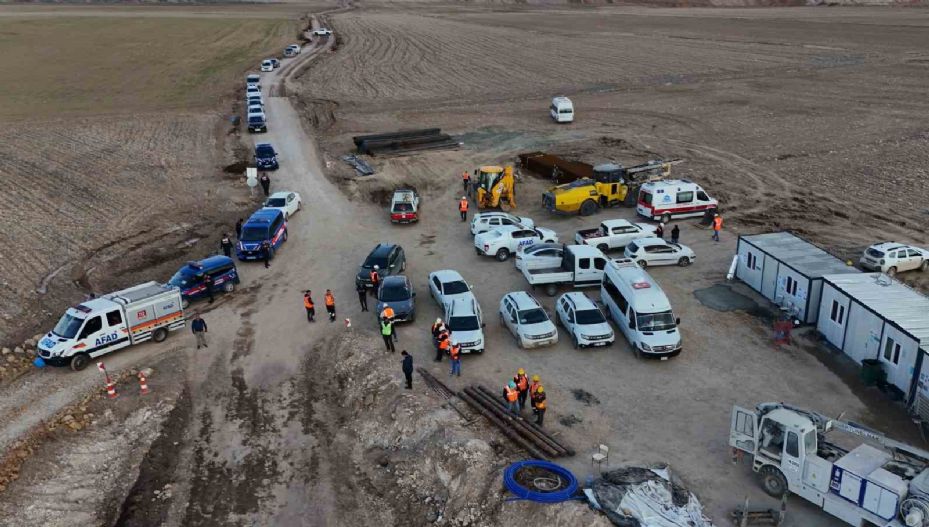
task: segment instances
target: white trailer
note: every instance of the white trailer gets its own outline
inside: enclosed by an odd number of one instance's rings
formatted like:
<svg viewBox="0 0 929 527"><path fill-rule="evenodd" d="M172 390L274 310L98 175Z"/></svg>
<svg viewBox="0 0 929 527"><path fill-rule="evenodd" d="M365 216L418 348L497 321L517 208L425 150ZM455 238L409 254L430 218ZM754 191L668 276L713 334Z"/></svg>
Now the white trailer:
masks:
<svg viewBox="0 0 929 527"><path fill-rule="evenodd" d="M813 503L829 514L854 527L929 527L929 453L887 438L882 434L855 423L831 419L821 414L780 403L761 403L753 410L733 406L729 444L736 460L746 453L752 457L752 470L760 475L763 489L769 495L780 498L788 492L796 494ZM857 436L869 439L881 448L863 442L850 451L826 440L826 434L832 430L841 430Z"/></svg>
<svg viewBox="0 0 929 527"><path fill-rule="evenodd" d="M186 321L182 307L181 291L176 287L155 282L149 282L86 301L75 307L69 308L56 325L37 345L39 357L48 364L60 366L69 365L75 371L83 369L91 359L122 348L149 340L160 342L167 338L168 332L184 328Z"/></svg>

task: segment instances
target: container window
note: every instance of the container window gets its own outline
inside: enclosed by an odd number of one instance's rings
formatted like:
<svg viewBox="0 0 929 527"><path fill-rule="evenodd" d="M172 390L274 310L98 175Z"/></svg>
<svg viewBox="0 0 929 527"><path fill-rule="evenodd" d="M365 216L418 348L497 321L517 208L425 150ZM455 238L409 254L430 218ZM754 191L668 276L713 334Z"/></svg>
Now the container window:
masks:
<svg viewBox="0 0 929 527"><path fill-rule="evenodd" d="M840 304L837 300L833 300L831 310L830 319L836 323L840 325L844 323L845 310L845 306Z"/></svg>
<svg viewBox="0 0 929 527"><path fill-rule="evenodd" d="M895 342L892 337L887 337L885 344L883 356L884 360L898 366L901 352L901 345Z"/></svg>

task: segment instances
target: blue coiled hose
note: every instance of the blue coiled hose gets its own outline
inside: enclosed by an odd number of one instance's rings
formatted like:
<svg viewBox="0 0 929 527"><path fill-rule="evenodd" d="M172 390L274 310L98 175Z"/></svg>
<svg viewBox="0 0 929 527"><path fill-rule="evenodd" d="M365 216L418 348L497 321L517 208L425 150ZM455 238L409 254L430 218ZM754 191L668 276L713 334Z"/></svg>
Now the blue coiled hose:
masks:
<svg viewBox="0 0 929 527"><path fill-rule="evenodd" d="M539 460L528 460L514 463L508 466L504 473L504 483L508 490L517 496L506 501L519 500L527 500L544 503L556 503L574 499L578 487L578 483L575 477L569 470L550 462ZM567 487L558 491L546 492L531 490L519 484L515 478L518 471L528 467L543 468L555 474L567 482Z"/></svg>

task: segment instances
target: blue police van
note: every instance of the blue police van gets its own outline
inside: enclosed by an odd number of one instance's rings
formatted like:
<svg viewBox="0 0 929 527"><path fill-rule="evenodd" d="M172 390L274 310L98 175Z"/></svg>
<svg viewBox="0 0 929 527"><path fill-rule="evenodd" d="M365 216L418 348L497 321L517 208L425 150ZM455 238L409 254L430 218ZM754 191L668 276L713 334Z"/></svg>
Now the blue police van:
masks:
<svg viewBox="0 0 929 527"><path fill-rule="evenodd" d="M178 287L181 293L183 308L188 307L190 301L208 297L209 295L206 287L207 277L211 278L213 283L212 288L214 294L220 292L231 293L240 282L240 280L234 260L226 256L216 255L197 261L188 262L176 272L170 280L169 284Z"/></svg>
<svg viewBox="0 0 929 527"><path fill-rule="evenodd" d="M243 225L236 249L237 256L241 261L252 260L260 260L265 257L260 247L264 241L270 242L270 258L273 258L276 251L287 239L287 224L284 214L281 210L272 208L262 208L254 213Z"/></svg>

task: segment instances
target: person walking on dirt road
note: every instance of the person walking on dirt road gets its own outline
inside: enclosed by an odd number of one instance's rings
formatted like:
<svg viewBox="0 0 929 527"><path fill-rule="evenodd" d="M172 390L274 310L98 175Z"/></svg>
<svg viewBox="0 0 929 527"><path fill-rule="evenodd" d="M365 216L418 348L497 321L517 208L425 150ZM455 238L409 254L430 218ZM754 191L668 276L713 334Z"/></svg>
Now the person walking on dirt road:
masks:
<svg viewBox="0 0 929 527"><path fill-rule="evenodd" d="M268 240L264 240L261 244L261 252L263 257L264 265L266 269L270 267L270 263L272 252L271 244Z"/></svg>
<svg viewBox="0 0 929 527"><path fill-rule="evenodd" d="M469 190L470 179L470 175L468 171L463 171L462 176L463 191L467 194Z"/></svg>
<svg viewBox="0 0 929 527"><path fill-rule="evenodd" d="M205 336L208 331L207 324L201 317L199 313L196 313L191 324L191 329L196 339L198 349L202 347L208 347Z"/></svg>
<svg viewBox="0 0 929 527"><path fill-rule="evenodd" d="M462 222L465 222L467 219L468 206L469 204L466 196L462 196L459 205L459 210Z"/></svg>
<svg viewBox="0 0 929 527"><path fill-rule="evenodd" d="M412 389L413 360L411 355L408 354L406 350L401 351L402 361L402 370L405 377L406 383L405 389Z"/></svg>
<svg viewBox="0 0 929 527"><path fill-rule="evenodd" d="M303 300L308 322L314 322L315 316L315 305L312 299L311 294L311 290L305 290Z"/></svg>
<svg viewBox="0 0 929 527"><path fill-rule="evenodd" d="M671 239L672 243L679 243L680 230L678 226L676 225L672 228L671 235Z"/></svg>
<svg viewBox="0 0 929 527"><path fill-rule="evenodd" d="M362 312L368 312L367 301L367 292L366 288L362 282L356 282L356 289L358 296L360 305Z"/></svg>
<svg viewBox="0 0 929 527"><path fill-rule="evenodd" d="M203 282L205 290L209 298L209 303L213 304L214 300L214 290L213 292L214 284L214 280L209 274L205 274L204 277Z"/></svg>
<svg viewBox="0 0 929 527"><path fill-rule="evenodd" d="M719 235L723 225L723 219L717 212L714 216L712 226L713 230L713 234L712 239L717 242L721 241L720 240Z"/></svg>
<svg viewBox="0 0 929 527"><path fill-rule="evenodd" d="M328 313L330 322L334 322L336 317L336 310L334 297L331 290L327 289L324 296L324 300L327 312Z"/></svg>
<svg viewBox="0 0 929 527"><path fill-rule="evenodd" d="M450 376L458 375L456 376L461 377L461 367L460 346L457 341L452 341L449 353L450 359L451 369L449 375Z"/></svg>
<svg viewBox="0 0 929 527"><path fill-rule="evenodd" d="M391 352L395 352L392 333L393 333L393 323L389 321L385 320L381 320L380 324L382 336L387 350Z"/></svg>
<svg viewBox="0 0 929 527"><path fill-rule="evenodd" d="M269 196L269 193L271 181L270 178L266 172L263 172L261 176L259 177L259 181L263 190L265 197Z"/></svg>
<svg viewBox="0 0 929 527"><path fill-rule="evenodd" d="M227 257L231 257L233 248L234 246L230 239L228 234L224 233L220 243L220 247L223 253ZM241 228L239 226L239 231Z"/></svg>

